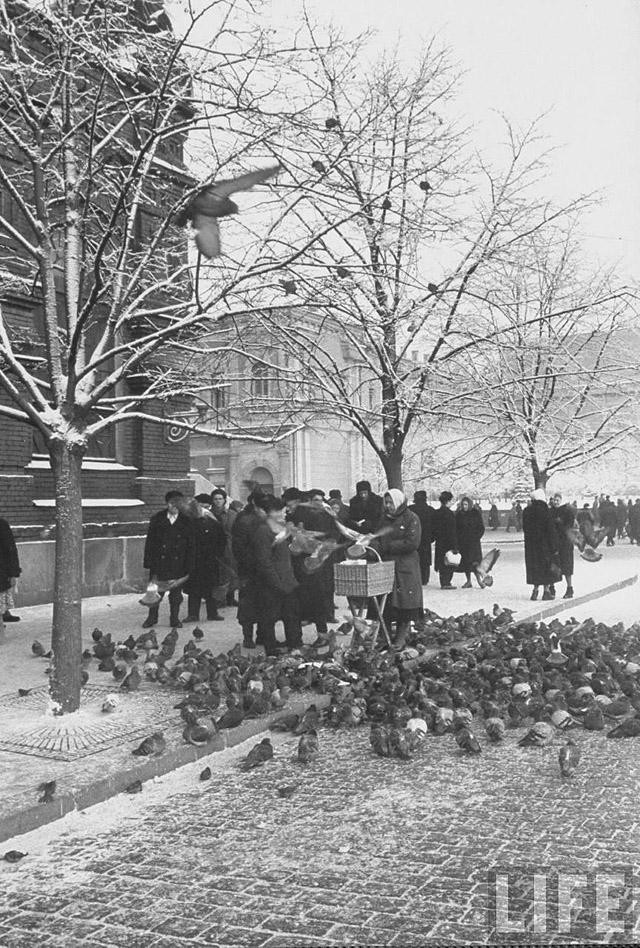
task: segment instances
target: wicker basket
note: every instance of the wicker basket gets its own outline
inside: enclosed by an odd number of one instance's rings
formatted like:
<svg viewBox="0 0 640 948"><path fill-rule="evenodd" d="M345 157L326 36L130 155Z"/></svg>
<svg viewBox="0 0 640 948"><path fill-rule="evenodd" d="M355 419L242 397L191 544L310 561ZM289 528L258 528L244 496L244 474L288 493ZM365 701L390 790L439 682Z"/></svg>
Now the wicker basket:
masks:
<svg viewBox="0 0 640 948"><path fill-rule="evenodd" d="M395 563L391 561L375 563L342 562L334 565L335 594L351 597L367 597L383 595L392 592L395 576Z"/></svg>

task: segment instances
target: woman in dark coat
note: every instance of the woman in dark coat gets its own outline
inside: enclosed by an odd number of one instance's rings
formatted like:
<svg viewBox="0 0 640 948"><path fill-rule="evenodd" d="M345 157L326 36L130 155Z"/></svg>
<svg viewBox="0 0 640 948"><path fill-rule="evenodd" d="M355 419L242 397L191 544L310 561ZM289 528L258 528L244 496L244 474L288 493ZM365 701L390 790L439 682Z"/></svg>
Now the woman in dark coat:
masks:
<svg viewBox="0 0 640 948"><path fill-rule="evenodd" d="M432 520L432 535L435 542L435 549L434 568L439 574L441 589L455 589L451 582L455 568L444 563L447 551L458 552L458 544L455 514L450 508L453 498L452 492L444 491L439 496L440 507L434 513Z"/></svg>
<svg viewBox="0 0 640 948"><path fill-rule="evenodd" d="M293 556L294 572L299 585L297 591L301 621L303 625L309 622L314 623L319 636L325 636L328 631L327 623L334 620L334 582L333 565L336 560L334 556L329 556L320 568L311 573L307 572L304 565L308 555ZM334 517L324 509L324 493L320 490L310 490L309 495L309 502L302 505L298 505L292 515L286 517L306 530L319 532L326 538L338 540L343 539L335 525Z"/></svg>
<svg viewBox="0 0 640 948"><path fill-rule="evenodd" d="M254 558L253 563L256 601L259 605L258 636L268 656L277 654L278 643L275 636L275 624L279 619L283 622L287 649L298 649L302 643L302 635L296 589L298 584L294 574L288 539L285 532L284 503L272 496L266 495L257 498L255 503L266 515L265 519L257 523L253 535Z"/></svg>
<svg viewBox="0 0 640 948"><path fill-rule="evenodd" d="M491 503L488 519L489 526L493 530L497 530L500 524L500 515L497 507L495 503Z"/></svg>
<svg viewBox="0 0 640 948"><path fill-rule="evenodd" d="M200 494L189 504L189 512L192 518L195 537L196 558L195 565L184 588L188 596L188 615L184 622L198 622L202 598L205 600L208 620L224 620L218 612L214 589L220 586L220 565L225 554L227 543L226 534L220 522L210 511L210 497L206 494Z"/></svg>
<svg viewBox="0 0 640 948"><path fill-rule="evenodd" d="M384 509L383 526L392 528L372 542L371 546L379 552L383 560L395 562L395 573L394 584L390 599L396 621L396 635L394 644L397 649L404 648L411 620L418 620L422 614L423 601L420 562L418 551L421 537L421 527L419 517L408 508L405 496L399 489L389 489L383 496Z"/></svg>
<svg viewBox="0 0 640 948"><path fill-rule="evenodd" d="M558 538L553 516L545 500L545 492L541 489L536 489L531 496L531 503L523 510L523 523L526 576L526 582L534 587L530 598L534 600L538 598L539 586L543 586L543 600L553 599L555 594L552 590L553 583L559 578L559 566L553 567L558 557Z"/></svg>
<svg viewBox="0 0 640 948"><path fill-rule="evenodd" d="M551 507L558 538L559 561L561 570L566 582L566 590L563 598L568 599L573 598L574 592L572 584L572 577L574 570L574 544L571 538L571 533L576 525L576 511L570 503L563 504L561 493L555 493L551 499Z"/></svg>
<svg viewBox="0 0 640 948"><path fill-rule="evenodd" d="M456 530L458 549L461 555L461 562L457 571L464 572L466 576L466 582L462 588L471 588L471 572L475 573L479 585L482 589L485 585L478 577L476 570L482 559L481 539L485 531L481 510L473 506L471 499L465 496L461 500L459 508L455 513Z"/></svg>

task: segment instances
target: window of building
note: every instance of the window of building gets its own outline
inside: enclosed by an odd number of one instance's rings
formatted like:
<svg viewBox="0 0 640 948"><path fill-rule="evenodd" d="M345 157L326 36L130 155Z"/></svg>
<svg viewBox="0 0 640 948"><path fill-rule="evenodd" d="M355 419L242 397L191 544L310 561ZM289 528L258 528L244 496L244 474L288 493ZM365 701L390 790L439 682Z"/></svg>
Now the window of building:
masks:
<svg viewBox="0 0 640 948"><path fill-rule="evenodd" d="M252 395L258 398L265 398L270 396L270 388L269 369L263 365L254 365L252 368L251 391Z"/></svg>

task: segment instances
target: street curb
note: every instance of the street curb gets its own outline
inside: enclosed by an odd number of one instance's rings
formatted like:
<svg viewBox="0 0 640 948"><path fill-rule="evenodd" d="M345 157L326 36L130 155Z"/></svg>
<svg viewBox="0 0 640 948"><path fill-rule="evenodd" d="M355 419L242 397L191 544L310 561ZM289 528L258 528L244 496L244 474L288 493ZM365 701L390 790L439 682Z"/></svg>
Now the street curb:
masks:
<svg viewBox="0 0 640 948"><path fill-rule="evenodd" d="M300 714L313 703L321 710L330 705L331 695L319 694L305 699L293 700L283 710L252 720L244 722L236 728L221 730L204 748L186 744L171 750L157 758L143 760L128 768L74 790L62 793L49 803L29 806L0 818L0 843L60 819L74 810L83 810L123 792L134 781L139 780L143 783L217 752L236 746L244 741L269 729L271 724L292 711Z"/></svg>
<svg viewBox="0 0 640 948"><path fill-rule="evenodd" d="M638 573L608 586L600 588L582 596L571 599L558 601L545 608L541 608L538 612L524 616L520 619L514 619L514 624L543 621L546 618L574 608L593 600L602 598L612 593L634 584L638 581Z"/></svg>

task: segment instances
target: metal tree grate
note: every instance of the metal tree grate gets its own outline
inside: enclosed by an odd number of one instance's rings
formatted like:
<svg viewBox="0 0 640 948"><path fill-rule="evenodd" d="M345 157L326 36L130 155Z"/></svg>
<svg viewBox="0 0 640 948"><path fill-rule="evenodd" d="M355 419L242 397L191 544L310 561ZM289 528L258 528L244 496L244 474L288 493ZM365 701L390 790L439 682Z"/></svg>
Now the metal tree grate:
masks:
<svg viewBox="0 0 640 948"><path fill-rule="evenodd" d="M101 709L105 696L118 690L104 686L86 685L82 691L79 715L57 717L45 715L49 696L47 686L35 688L27 696L21 697L14 694L0 696L0 752L4 751L62 761L70 761L95 754L125 741L131 741L149 734L150 729L168 725L177 721L173 707L175 696L158 690L121 694L118 708L110 714L102 714Z"/></svg>

